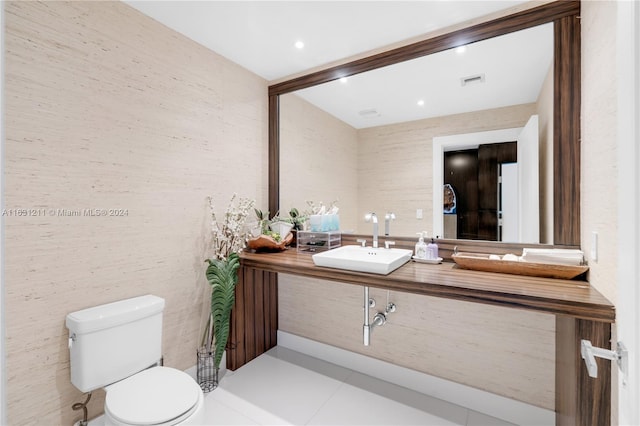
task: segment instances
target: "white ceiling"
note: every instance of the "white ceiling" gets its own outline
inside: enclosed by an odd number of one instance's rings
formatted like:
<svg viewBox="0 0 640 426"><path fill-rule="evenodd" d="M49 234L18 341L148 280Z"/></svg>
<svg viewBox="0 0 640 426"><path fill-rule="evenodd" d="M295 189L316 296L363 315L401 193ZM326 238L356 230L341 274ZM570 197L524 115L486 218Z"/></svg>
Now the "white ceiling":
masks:
<svg viewBox="0 0 640 426"><path fill-rule="evenodd" d="M270 81L278 79L367 51L398 42L478 17L516 6L526 1L227 1L180 1L126 0L128 4L156 20ZM472 109L484 109L500 104L514 104L534 101L551 62L551 46L546 56L532 42L539 41L549 47L548 37L537 34L515 48L508 48L504 41L499 47L489 46L484 53L473 45L460 57L443 53L429 56L428 61L438 61L438 67L430 66L431 72L417 67L424 59L405 64L400 71L391 71L391 67L376 71L377 77L366 83L365 74L351 77L347 83L328 83L333 87L323 95L318 88L307 89L302 96L346 122L358 128L461 112ZM460 78L484 72L487 83L468 86L461 91ZM516 100L509 100L505 97L518 91L525 81L533 84ZM375 117L363 119L358 113L364 109L376 109ZM510 59L518 68L513 69L500 65L504 59ZM484 101L474 96L476 92L489 93L489 99ZM299 39L306 44L302 50L293 45ZM444 72L441 67L444 63L457 67ZM376 92L376 88L393 95L393 99ZM416 108L417 99L424 99L425 107ZM446 86L457 86L446 93L438 91ZM464 66L460 61L465 57L473 59ZM392 73L402 72L402 78L390 77ZM507 85L499 87L495 84L509 80ZM521 77L518 83L510 80L513 76ZM445 109L435 110L437 104ZM444 84L445 77L451 80Z"/></svg>
<svg viewBox="0 0 640 426"><path fill-rule="evenodd" d="M463 53L450 50L350 77L344 82L338 80L295 92L299 96L356 128L364 128L408 121L536 102L553 60L553 28L551 23L468 45ZM462 78L481 75L485 82L462 85Z"/></svg>

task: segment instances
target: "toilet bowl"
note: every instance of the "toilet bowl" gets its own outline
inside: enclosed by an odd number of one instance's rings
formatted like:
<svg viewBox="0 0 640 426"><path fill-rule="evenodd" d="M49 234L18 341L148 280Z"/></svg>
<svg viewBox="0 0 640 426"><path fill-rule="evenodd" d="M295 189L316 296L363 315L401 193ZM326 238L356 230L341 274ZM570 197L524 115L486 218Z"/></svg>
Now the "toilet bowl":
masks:
<svg viewBox="0 0 640 426"><path fill-rule="evenodd" d="M190 375L177 369L158 365L161 358L162 326L162 316L165 300L156 296L147 295L86 309L68 314L65 322L69 330L69 340L71 375L71 381L81 392L89 392L101 388L105 388L104 424L121 426L160 425L200 425L204 423L204 395L202 389Z"/></svg>
<svg viewBox="0 0 640 426"><path fill-rule="evenodd" d="M204 421L204 403L203 392L197 383L187 373L168 367L153 367L136 374L112 385L106 387L105 412L105 426L154 425L202 425Z"/></svg>

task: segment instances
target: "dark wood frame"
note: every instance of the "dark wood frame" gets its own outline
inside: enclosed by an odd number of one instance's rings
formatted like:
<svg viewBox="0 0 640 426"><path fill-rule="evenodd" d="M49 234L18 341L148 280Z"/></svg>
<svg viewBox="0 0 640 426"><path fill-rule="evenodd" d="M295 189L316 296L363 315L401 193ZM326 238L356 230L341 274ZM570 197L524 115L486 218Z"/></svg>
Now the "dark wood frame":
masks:
<svg viewBox="0 0 640 426"><path fill-rule="evenodd" d="M550 22L554 22L554 182L554 246L580 247L580 113L581 93L579 1L556 1L368 57L269 86L269 212L279 211L279 173L280 167L279 96L297 90L482 40ZM546 306L543 310L556 315L556 425L584 426L589 425L608 426L611 418L611 363L598 359L599 378L589 378L580 356L580 339L589 339L594 346L610 348L611 324L615 319L614 307L607 301L603 306L607 314L602 317L595 316L588 305L584 315L573 310L557 311ZM344 281L344 274L319 272L311 265L303 268L297 258L293 264L271 265L279 256L263 255L253 259L243 255L239 285L236 289L236 305L233 312L231 340L227 352L227 367L235 369L277 344L277 272L284 272L333 280ZM441 240L440 244L442 256L448 258L457 244L464 250L501 253L515 246L503 243L457 240ZM465 290L465 297L475 302L523 308L517 299L521 296L518 287L512 295L496 294L495 289L487 288L485 298L479 297L483 289ZM436 297L456 298L460 295L449 288L436 276L427 284ZM404 288L390 277L391 281L378 283L379 287L408 291L417 288L422 292L427 291L424 282ZM368 273L352 282L376 286ZM566 295L558 288L557 301L564 304ZM411 244L407 238L393 238L400 244ZM534 296L526 307L538 306ZM504 297L511 298L505 305Z"/></svg>
<svg viewBox="0 0 640 426"><path fill-rule="evenodd" d="M279 96L288 93L334 80L446 50L462 45L479 41L550 22L554 22L554 183L554 245L580 247L580 42L580 1L558 1L485 22L347 63L269 86L269 212L279 212L280 135L279 130Z"/></svg>

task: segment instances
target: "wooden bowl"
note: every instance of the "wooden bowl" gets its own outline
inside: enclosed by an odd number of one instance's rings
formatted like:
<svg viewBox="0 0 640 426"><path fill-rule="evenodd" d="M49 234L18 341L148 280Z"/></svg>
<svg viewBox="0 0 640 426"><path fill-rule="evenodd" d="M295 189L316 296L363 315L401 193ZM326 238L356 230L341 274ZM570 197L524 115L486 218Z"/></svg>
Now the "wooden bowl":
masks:
<svg viewBox="0 0 640 426"><path fill-rule="evenodd" d="M533 263L528 262L497 260L489 259L490 254L476 253L460 253L452 255L452 258L456 264L465 269L490 272L495 272L540 277L564 279L573 279L586 272L590 268L587 266L576 266L549 264Z"/></svg>
<svg viewBox="0 0 640 426"><path fill-rule="evenodd" d="M279 242L275 241L272 237L263 234L257 237L249 239L247 244L248 248L257 252L260 251L270 251L272 252L285 250L288 245L290 244L293 239L293 234L289 233L286 237Z"/></svg>

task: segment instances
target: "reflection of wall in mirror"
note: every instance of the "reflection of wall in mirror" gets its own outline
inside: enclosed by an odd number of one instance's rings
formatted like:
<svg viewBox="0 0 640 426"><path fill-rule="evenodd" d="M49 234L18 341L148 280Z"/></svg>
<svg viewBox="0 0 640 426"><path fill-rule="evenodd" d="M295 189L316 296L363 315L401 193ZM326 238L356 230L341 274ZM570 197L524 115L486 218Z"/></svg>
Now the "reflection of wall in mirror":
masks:
<svg viewBox="0 0 640 426"><path fill-rule="evenodd" d="M393 210L398 218L393 222L392 235L413 236L418 231L427 230L431 236L433 219L432 139L437 136L476 132L514 127L522 127L536 110L534 103L427 119L390 125L358 130L359 148L358 154L359 170L359 208L375 211ZM416 219L416 209L424 209L423 220ZM359 227L362 233L370 232L368 227Z"/></svg>
<svg viewBox="0 0 640 426"><path fill-rule="evenodd" d="M357 170L354 166L357 162L357 130L293 94L280 96L280 211L285 214L294 206L301 212L307 209L307 201L322 202L327 205L336 200L339 208L341 230L354 230L356 226L357 211Z"/></svg>
<svg viewBox="0 0 640 426"><path fill-rule="evenodd" d="M552 132L552 106L548 100L552 98L552 85L545 84L538 103L519 105L357 130L292 94L280 96L281 137L280 206L284 212L293 206L304 209L306 200L329 202L338 198L341 216L341 229L366 234L371 232L371 226L360 219L369 210L382 215L387 211L393 211L397 216L391 227L391 235L412 236L419 231L427 230L431 235L433 198L432 191L432 148L430 144L433 137L523 126L532 114L538 114L541 118L548 117L546 126L541 125L541 132ZM540 137L541 151L552 145L552 133ZM423 219L416 219L416 209L423 209ZM552 171L552 163L547 163L547 170ZM551 96L542 96L551 91ZM546 153L547 162L551 160Z"/></svg>
<svg viewBox="0 0 640 426"><path fill-rule="evenodd" d="M535 110L535 104L527 104L357 130L292 94L280 96L281 138L280 209L287 212L290 207L306 207L306 200L329 202L338 198L340 209L341 230L353 230L364 235L371 232L371 225L360 219L368 210L381 214L392 210L397 216L391 227L391 235L412 236L417 232L427 230L431 236L432 212L432 151L429 143L435 135L452 134L522 126ZM416 219L416 209L424 209L423 219Z"/></svg>
<svg viewBox="0 0 640 426"><path fill-rule="evenodd" d="M448 239L456 239L458 234L457 221L457 214L449 214L444 216L443 221L443 231L444 233L443 238Z"/></svg>

